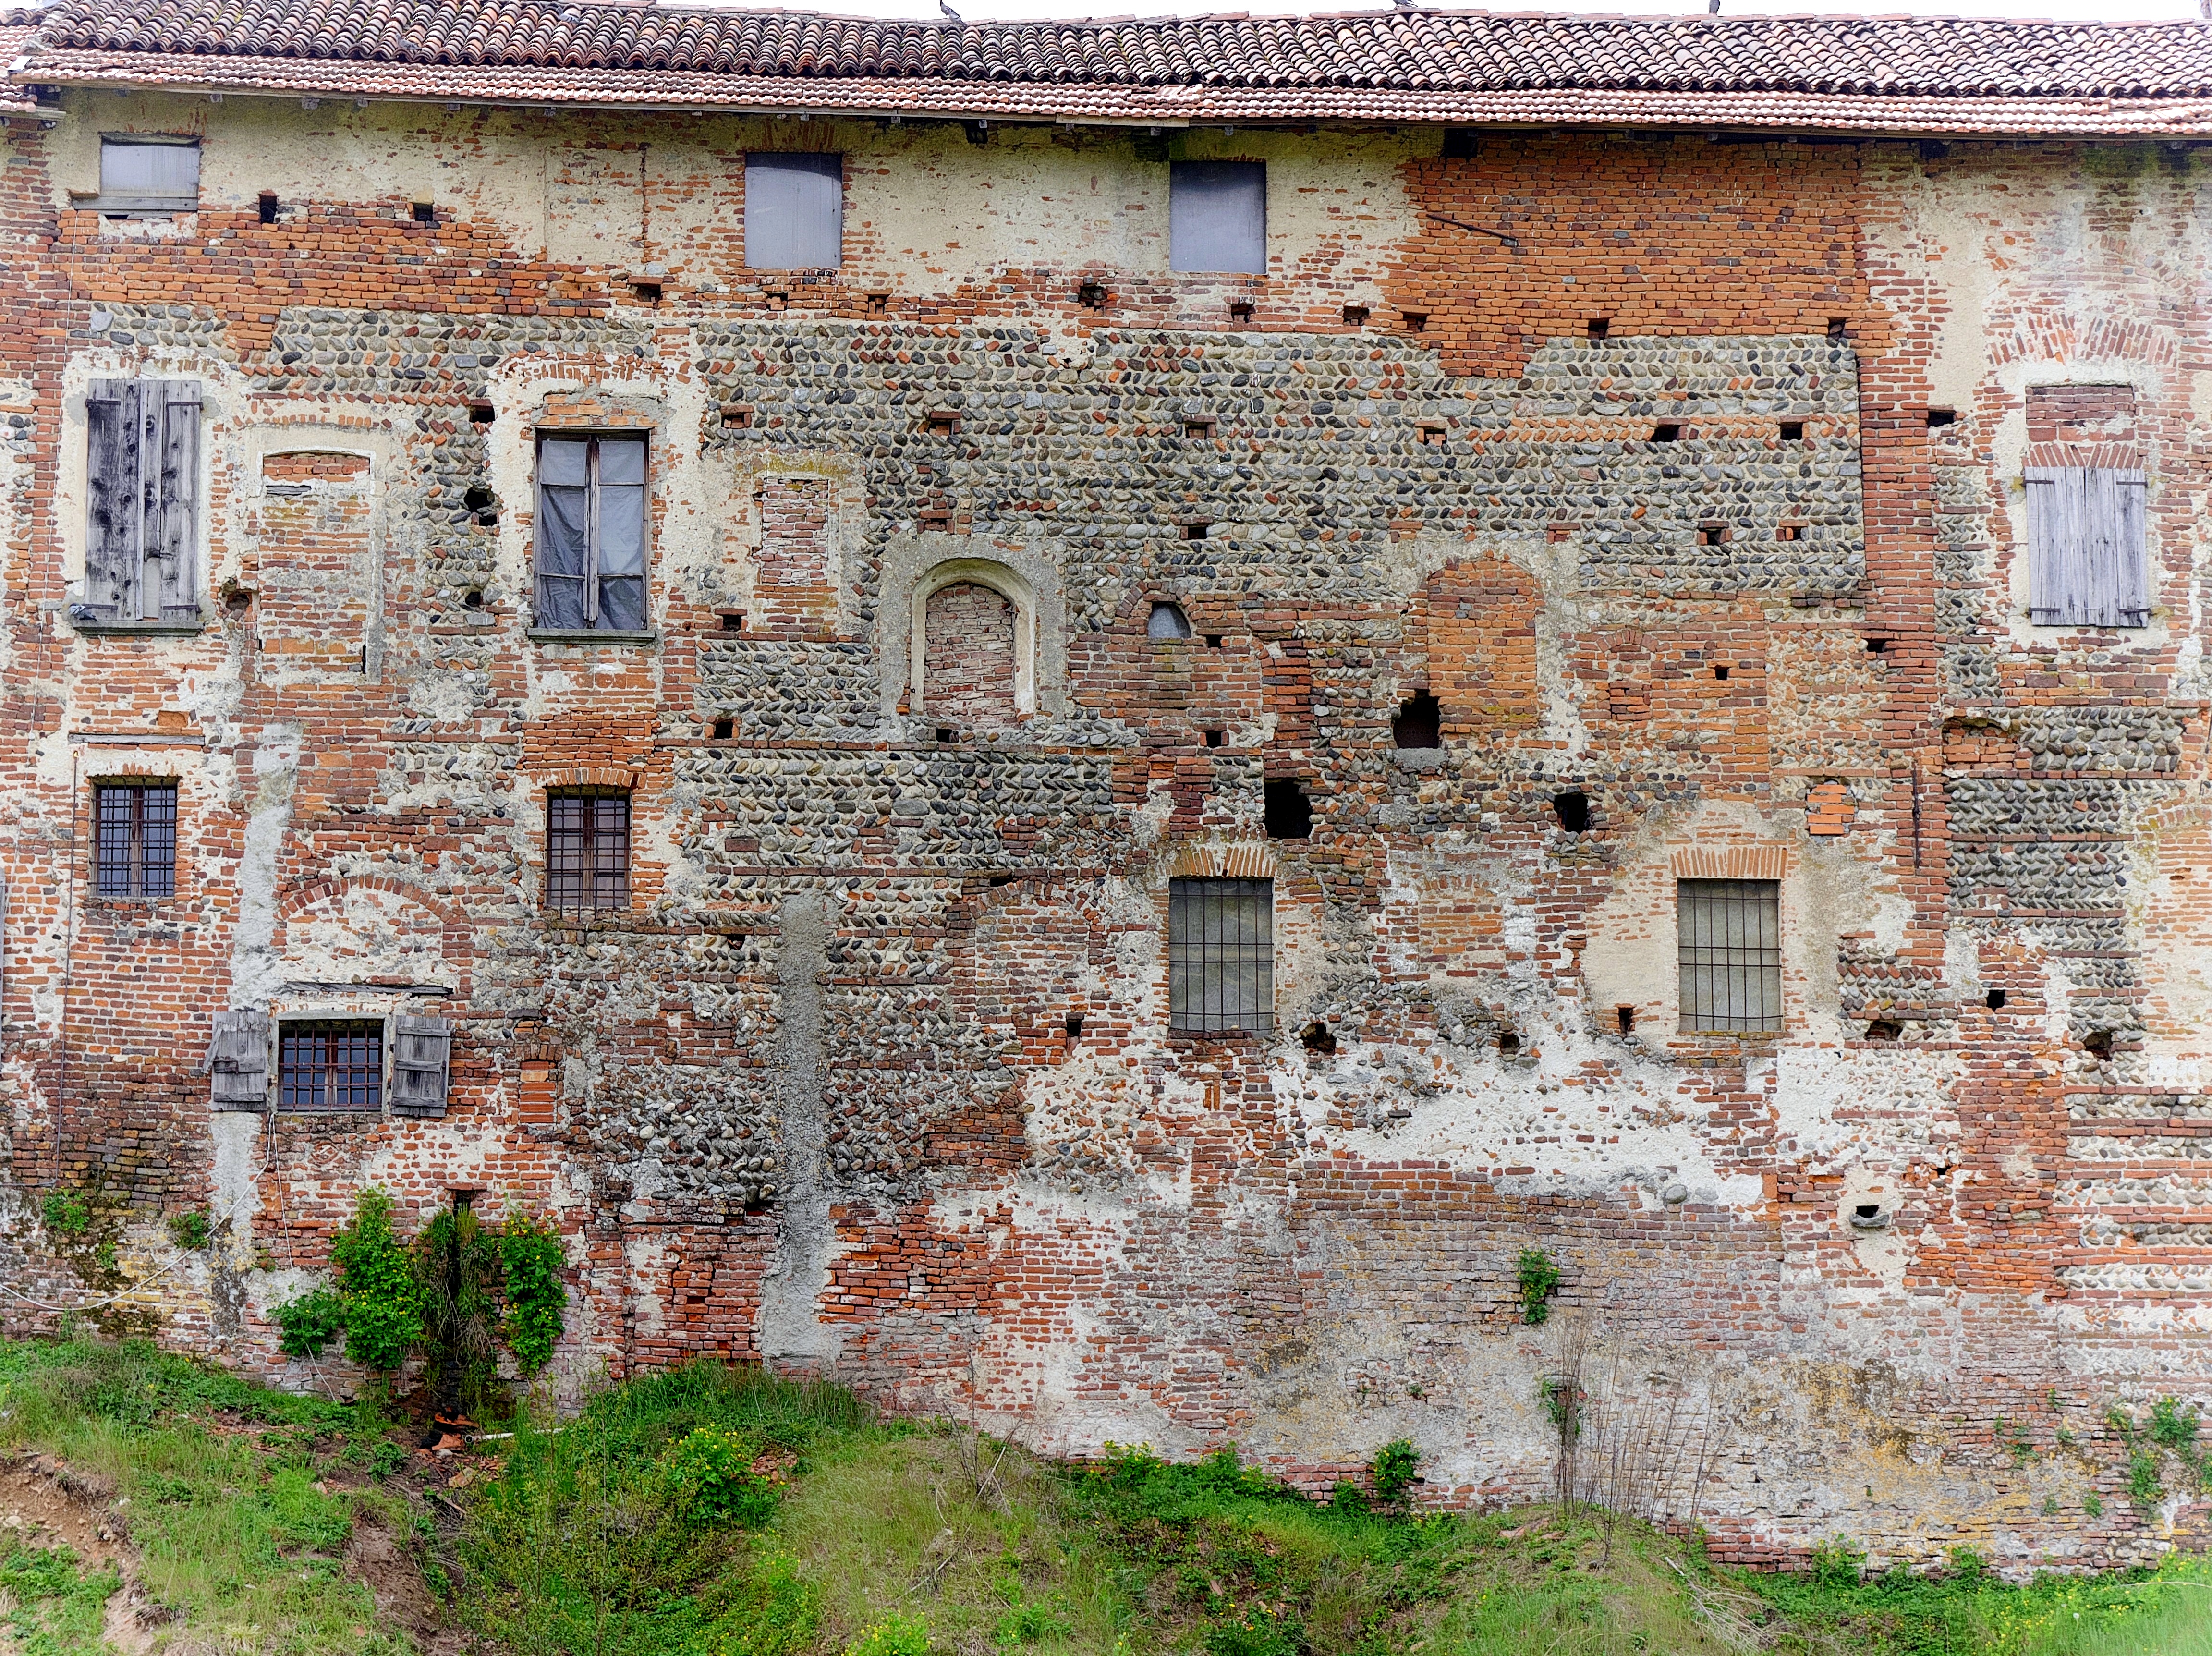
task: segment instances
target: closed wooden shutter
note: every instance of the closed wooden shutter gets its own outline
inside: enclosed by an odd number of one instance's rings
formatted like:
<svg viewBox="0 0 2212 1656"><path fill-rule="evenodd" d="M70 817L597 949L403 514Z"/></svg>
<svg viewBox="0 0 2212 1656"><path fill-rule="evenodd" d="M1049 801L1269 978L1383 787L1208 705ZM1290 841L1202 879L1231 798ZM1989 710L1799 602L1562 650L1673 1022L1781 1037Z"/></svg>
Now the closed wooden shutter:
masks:
<svg viewBox="0 0 2212 1656"><path fill-rule="evenodd" d="M451 1035L451 1023L441 1018L398 1014L392 1019L392 1062L390 1100L393 1114L416 1117L443 1116L447 1104Z"/></svg>
<svg viewBox="0 0 2212 1656"><path fill-rule="evenodd" d="M2027 470L2032 621L2037 624L2130 628L2148 625L2151 606L2145 555L2145 478L2142 472L2087 466L2038 466Z"/></svg>
<svg viewBox="0 0 2212 1656"><path fill-rule="evenodd" d="M270 1026L265 1013L248 1009L221 1012L215 1015L213 1037L205 1068L212 1075L211 1104L216 1110L264 1112L267 1109Z"/></svg>
<svg viewBox="0 0 2212 1656"><path fill-rule="evenodd" d="M88 393L88 512L86 591L79 618L106 624L155 623L191 625L199 620L197 564L200 387L194 381L94 381Z"/></svg>

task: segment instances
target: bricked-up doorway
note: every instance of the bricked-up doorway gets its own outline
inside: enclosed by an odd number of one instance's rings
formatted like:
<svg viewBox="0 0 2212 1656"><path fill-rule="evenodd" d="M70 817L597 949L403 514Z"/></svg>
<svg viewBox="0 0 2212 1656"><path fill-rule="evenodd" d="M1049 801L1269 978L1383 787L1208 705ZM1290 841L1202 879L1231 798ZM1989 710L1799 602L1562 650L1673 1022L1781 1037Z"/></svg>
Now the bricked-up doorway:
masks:
<svg viewBox="0 0 2212 1656"><path fill-rule="evenodd" d="M976 581L957 581L931 594L926 606L923 693L930 714L954 723L988 728L1012 723L1018 717L1018 612L1014 604L1000 594Z"/></svg>

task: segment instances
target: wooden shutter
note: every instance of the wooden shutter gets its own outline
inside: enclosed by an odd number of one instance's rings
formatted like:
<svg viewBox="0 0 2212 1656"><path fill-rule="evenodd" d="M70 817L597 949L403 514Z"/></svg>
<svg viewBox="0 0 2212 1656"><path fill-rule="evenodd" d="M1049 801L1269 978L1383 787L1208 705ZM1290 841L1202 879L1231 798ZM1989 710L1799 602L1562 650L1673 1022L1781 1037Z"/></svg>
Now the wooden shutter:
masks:
<svg viewBox="0 0 2212 1656"><path fill-rule="evenodd" d="M204 1068L212 1075L211 1103L216 1110L264 1112L267 1109L270 1025L266 1014L255 1009L219 1012L215 1015L213 1038Z"/></svg>
<svg viewBox="0 0 2212 1656"><path fill-rule="evenodd" d="M451 1035L451 1023L441 1018L397 1014L392 1020L392 1062L390 1100L393 1114L416 1117L443 1116L447 1102Z"/></svg>
<svg viewBox="0 0 2212 1656"><path fill-rule="evenodd" d="M2138 628L2148 624L2150 605L2145 565L2144 516L2145 478L2140 471L2066 466L2028 468L2026 474L2028 496L2031 620L2037 624Z"/></svg>
<svg viewBox="0 0 2212 1656"><path fill-rule="evenodd" d="M200 387L194 381L94 381L88 392L88 488L87 581L82 618L105 623L161 622L188 625L200 619L197 588L198 499Z"/></svg>

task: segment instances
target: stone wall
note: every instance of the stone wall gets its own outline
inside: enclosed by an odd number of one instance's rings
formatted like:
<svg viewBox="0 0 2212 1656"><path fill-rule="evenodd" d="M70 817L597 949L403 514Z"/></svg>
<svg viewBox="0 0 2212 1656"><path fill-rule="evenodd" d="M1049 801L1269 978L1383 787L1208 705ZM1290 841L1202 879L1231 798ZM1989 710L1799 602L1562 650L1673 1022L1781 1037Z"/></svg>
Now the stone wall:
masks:
<svg viewBox="0 0 2212 1656"><path fill-rule="evenodd" d="M1248 278L1175 277L1160 249L1164 167L1119 135L776 122L210 106L128 96L9 136L8 259L43 311L6 321L0 869L7 881L0 1275L15 1329L65 1304L283 1378L268 1312L309 1282L363 1184L392 1190L411 1223L465 1190L555 1215L574 1269L562 1384L703 1353L839 1374L901 1409L979 1411L1050 1451L1223 1444L1317 1486L1409 1435L1437 1503L1538 1497L1552 1475L1540 1382L1581 1328L1619 1414L1677 1397L1705 1449L1696 1511L1731 1557L1782 1560L1838 1533L1905 1561L1969 1542L2015 1569L2136 1561L2202 1537L2202 1503L2132 1509L2108 1408L2205 1393L2204 1019L2212 1004L2202 777L2200 316L2194 161L2148 150L1490 137L1458 160L1424 131L1191 135L1188 152L1269 160L1272 270ZM138 371L205 384L204 628L158 638L80 632L86 386ZM2119 385L2153 477L2154 625L2093 635L2028 624L2019 472L2040 418L2110 425ZM199 1069L216 1010L435 1014L456 1024L451 1105L442 1119L216 1113ZM534 628L530 563L540 429L644 430L652 451L647 632L594 643ZM1275 1032L1203 1042L1167 1030L1167 883L1195 874L1274 880ZM1680 1033L1674 907L1680 878L1773 879L1782 892L1784 1032L1749 1040ZM810 283L744 271L737 240L746 148L841 148L848 156L848 266ZM206 133L203 211L150 227L72 210L90 123ZM90 784L131 775L179 782L178 895L152 907L88 894ZM583 916L544 908L547 792L579 787L632 796L631 907ZM1515 1259L1536 1246L1564 1271L1553 1324L1521 1323ZM222 1222L216 1250L179 1255L162 1220L197 1205ZM1304 793L1310 836L1269 836L1267 783ZM49 1234L40 1206L55 1190L92 1203L89 1236ZM1443 746L1398 748L1393 718L1425 691ZM1147 635L1171 602L1193 636Z"/></svg>

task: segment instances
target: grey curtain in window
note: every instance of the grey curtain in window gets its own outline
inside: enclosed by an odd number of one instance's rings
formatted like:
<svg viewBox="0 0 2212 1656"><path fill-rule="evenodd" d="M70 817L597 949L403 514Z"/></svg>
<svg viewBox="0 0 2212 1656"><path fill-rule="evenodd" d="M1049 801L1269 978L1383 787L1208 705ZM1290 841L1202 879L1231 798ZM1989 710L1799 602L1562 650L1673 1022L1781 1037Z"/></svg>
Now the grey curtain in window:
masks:
<svg viewBox="0 0 2212 1656"><path fill-rule="evenodd" d="M602 439L599 450L599 612L598 626L618 630L642 630L646 625L644 593L646 501L646 444L639 440Z"/></svg>
<svg viewBox="0 0 2212 1656"><path fill-rule="evenodd" d="M537 548L538 621L541 627L637 631L646 628L647 440L641 436L546 437L540 441Z"/></svg>
<svg viewBox="0 0 2212 1656"><path fill-rule="evenodd" d="M1264 162L1224 161L1188 161L1170 163L1170 269L1177 272L1264 272L1266 269L1266 169Z"/></svg>
<svg viewBox="0 0 2212 1656"><path fill-rule="evenodd" d="M842 159L841 155L752 152L747 155L744 188L745 264L750 269L835 269L842 265Z"/></svg>
<svg viewBox="0 0 2212 1656"><path fill-rule="evenodd" d="M542 627L582 628L592 625L587 587L590 561L589 533L588 439L546 439L539 449L539 520L538 532L538 622Z"/></svg>
<svg viewBox="0 0 2212 1656"><path fill-rule="evenodd" d="M1182 879L1170 881L1170 1029L1181 1032L1267 1032L1272 1026L1272 881L1261 880Z"/></svg>

